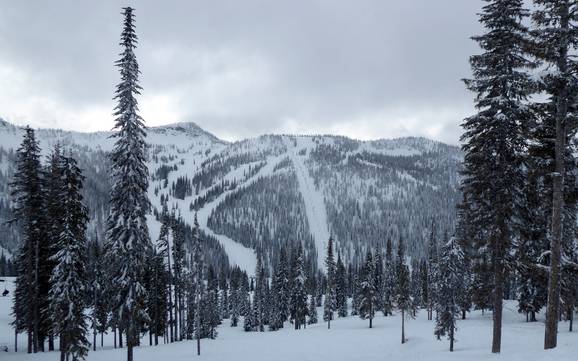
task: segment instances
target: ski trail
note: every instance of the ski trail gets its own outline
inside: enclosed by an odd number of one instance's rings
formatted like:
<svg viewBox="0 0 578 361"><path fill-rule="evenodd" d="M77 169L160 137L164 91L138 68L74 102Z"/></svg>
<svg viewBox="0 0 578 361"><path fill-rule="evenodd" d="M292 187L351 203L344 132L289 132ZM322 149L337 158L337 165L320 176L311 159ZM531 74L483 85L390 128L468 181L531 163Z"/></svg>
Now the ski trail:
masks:
<svg viewBox="0 0 578 361"><path fill-rule="evenodd" d="M297 153L302 149L306 149L306 145L300 145L299 141L303 139L297 138L297 146L294 146L287 138L286 141L289 156L295 168L300 190L303 197L308 222L310 231L313 236L318 256L318 265L319 269L324 269L324 258L327 242L330 236L328 226L327 216L324 198L323 194L317 190L313 181L304 162L304 157Z"/></svg>
<svg viewBox="0 0 578 361"><path fill-rule="evenodd" d="M216 238L223 247L228 256L230 263L238 266L250 275L254 274L257 262L255 253L253 249L246 247L240 243L230 238L225 235L216 233L207 226L208 220L211 213L225 198L229 194L236 191L241 187L249 186L261 177L267 176L273 173L274 167L281 161L282 157L267 158L266 165L250 178L241 184L234 190L230 190L223 193L202 208L197 212L197 216L200 228L207 234ZM238 169L232 172L238 172Z"/></svg>

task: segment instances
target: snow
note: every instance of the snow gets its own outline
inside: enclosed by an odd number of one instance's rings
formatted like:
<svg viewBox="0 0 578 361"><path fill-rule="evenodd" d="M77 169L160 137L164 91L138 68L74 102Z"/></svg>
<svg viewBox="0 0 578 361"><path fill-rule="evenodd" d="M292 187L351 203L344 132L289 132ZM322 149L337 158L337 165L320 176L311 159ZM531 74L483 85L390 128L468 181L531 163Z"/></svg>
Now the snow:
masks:
<svg viewBox="0 0 578 361"><path fill-rule="evenodd" d="M516 312L516 301L505 301L502 352L499 356L490 353L492 329L491 312L486 312L484 316L478 310L469 315L467 320L458 322L456 351L451 354L448 350L449 344L447 340L437 341L433 334L434 322L426 320L426 311L420 312L416 320L406 320L407 344L400 344L400 316L383 317L380 312L373 322L374 328L368 329L368 321L352 316L333 320L329 331L325 322L309 325L303 330L294 330L288 322L285 328L277 332L251 333L243 332L242 327L230 328L227 319L218 329L219 334L216 340L201 340L201 357L197 357L195 341L186 341L156 346L148 346L148 337L144 336L141 342L142 346L135 349L135 361L154 361L158 360L187 361L198 359L209 361L265 360L286 361L319 361L324 360L341 361L362 360L366 361L389 360L402 361L425 360L430 361L465 360L550 361L575 360L578 349L578 335L569 333L565 321L560 324L558 348L548 351L543 351L543 316L537 323L525 323L525 317ZM19 334L19 353L13 353L14 337L13 329L9 326L12 297L0 297L0 347L9 346L9 353L0 352L0 359L4 361L49 361L58 359L57 353L26 354L26 334ZM111 333L105 336L105 347L89 352L88 361L119 361L126 359L126 349L113 349ZM318 308L318 315L322 316L322 308ZM11 279L7 288L12 291Z"/></svg>
<svg viewBox="0 0 578 361"><path fill-rule="evenodd" d="M298 139L295 147L286 139L287 149L294 149L287 152L294 165L300 189L305 205L305 209L310 230L315 242L318 258L317 264L320 269L324 269L324 262L325 252L330 235L328 225L325 201L322 193L316 187L303 160L304 156L298 154L303 149L307 149L308 144L311 148L310 138L302 137Z"/></svg>

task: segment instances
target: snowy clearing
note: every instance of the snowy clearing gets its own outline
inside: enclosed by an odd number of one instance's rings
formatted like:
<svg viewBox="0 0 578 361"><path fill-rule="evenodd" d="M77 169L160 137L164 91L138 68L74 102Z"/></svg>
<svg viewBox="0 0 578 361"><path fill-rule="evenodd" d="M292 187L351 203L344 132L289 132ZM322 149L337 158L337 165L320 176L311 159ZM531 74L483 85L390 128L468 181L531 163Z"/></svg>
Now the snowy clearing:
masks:
<svg viewBox="0 0 578 361"><path fill-rule="evenodd" d="M523 361L574 360L578 349L578 334L567 332L567 323L561 322L558 348L550 351L542 350L544 333L543 322L526 323L523 315L518 314L516 301L505 302L502 354L496 355L490 354L491 336L491 313L487 312L483 315L478 311L468 315L468 319L458 323L456 351L450 354L447 340L437 341L433 334L434 322L426 320L426 312L422 311L415 320L407 320L406 325L407 344L401 345L400 340L400 316L384 317L379 314L374 321L374 328L369 329L367 321L352 316L333 321L329 331L325 322L309 326L303 330L294 330L289 323L279 332L244 332L242 327L230 328L227 320L218 328L219 336L214 340L202 340L202 357L196 356L196 345L194 341L186 341L150 347L146 335L142 340L143 346L135 349L135 361L167 360L180 361L200 359L210 361L225 361L232 360L317 361L324 360L341 361L362 360L366 361L381 360L409 361L414 360L492 360ZM26 354L26 338L24 334L19 335L19 353L13 353L14 333L9 325L12 297L0 297L0 346L8 345L10 352L0 354L0 360L55 360L59 357L57 353ZM126 349L113 349L111 335L105 336L105 347L89 352L88 361L113 361L125 359ZM322 308L317 311L322 317ZM13 285L9 282L10 291Z"/></svg>

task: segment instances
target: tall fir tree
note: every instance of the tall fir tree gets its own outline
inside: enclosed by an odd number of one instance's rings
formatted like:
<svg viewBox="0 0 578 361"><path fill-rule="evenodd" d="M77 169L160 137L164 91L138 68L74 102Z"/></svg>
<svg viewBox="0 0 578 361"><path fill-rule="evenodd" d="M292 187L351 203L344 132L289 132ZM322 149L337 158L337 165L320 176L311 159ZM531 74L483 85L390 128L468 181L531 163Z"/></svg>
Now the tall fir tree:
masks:
<svg viewBox="0 0 578 361"><path fill-rule="evenodd" d="M438 247L436 233L435 223L432 222L428 245L428 255L427 268L428 272L427 277L428 285L427 290L428 302L427 306L428 312L428 320L433 320L433 311L435 307L436 301L437 270L438 268Z"/></svg>
<svg viewBox="0 0 578 361"><path fill-rule="evenodd" d="M374 283L375 281L375 265L372 253L368 248L366 256L365 262L361 270L360 294L359 313L360 318L369 320L369 328L372 328L374 318L377 307L377 301L376 288Z"/></svg>
<svg viewBox="0 0 578 361"><path fill-rule="evenodd" d="M305 276L303 249L301 243L299 243L293 253L293 258L291 268L291 285L290 308L290 314L296 330L305 325L305 321L308 309L307 300L307 295L305 290L306 274Z"/></svg>
<svg viewBox="0 0 578 361"><path fill-rule="evenodd" d="M135 31L133 7L123 8L124 24L120 44L123 48L120 59L115 63L120 69L121 81L117 87L115 98L118 102L115 111L115 128L116 132L113 136L116 140L111 156L112 165L111 170L112 183L111 196L111 211L108 219L107 240L107 250L110 255L113 279L111 283L114 287L113 296L113 311L118 317L119 324L126 333L127 361L133 361L133 348L137 345L143 325L149 321L145 306L147 295L143 284L147 255L151 245L146 216L150 211L150 202L147 194L148 188L148 169L146 165L145 121L138 115L138 106L136 96L140 94L141 87L138 83L139 68L134 51L138 40Z"/></svg>
<svg viewBox="0 0 578 361"><path fill-rule="evenodd" d="M450 342L450 351L454 351L455 333L457 328L456 321L459 316L461 309L459 304L460 294L467 291L463 276L466 272L465 267L464 254L462 249L454 237L442 246L439 264L439 275L437 288L439 291L436 306L436 325L434 333L439 340L443 336L447 336Z"/></svg>
<svg viewBox="0 0 578 361"><path fill-rule="evenodd" d="M412 299L410 290L411 286L410 273L408 266L406 265L404 244L402 239L400 239L398 244L397 261L397 279L396 304L397 308L401 313L402 326L401 333L401 342L403 345L406 341L405 334L405 321L406 317L413 317L415 313L414 304Z"/></svg>
<svg viewBox="0 0 578 361"><path fill-rule="evenodd" d="M74 159L70 157L64 157L63 174L64 187L60 197L62 204L62 230L58 242L58 251L51 259L56 263L49 281L52 286L49 293L49 311L51 316L55 334L59 335L61 341L60 345L61 359L84 360L89 350L87 319L85 312L85 297L88 290L86 268L87 260L86 251L87 247L86 236L86 229L89 218L87 209L84 205L81 193L84 178Z"/></svg>
<svg viewBox="0 0 578 361"><path fill-rule="evenodd" d="M326 286L324 302L324 315L323 317L324 321L327 321L328 329L330 329L331 321L333 318L333 314L337 307L336 290L336 284L335 280L336 272L336 267L333 250L333 240L331 236L328 242L327 249L327 253L325 261L326 271Z"/></svg>
<svg viewBox="0 0 578 361"><path fill-rule="evenodd" d="M338 253L337 263L336 268L336 300L337 312L339 317L347 317L348 313L347 292L347 279L346 270L341 257L340 253Z"/></svg>
<svg viewBox="0 0 578 361"><path fill-rule="evenodd" d="M15 283L15 292L13 310L15 328L17 333L26 332L28 337L28 353L37 352L42 342L43 336L41 332L44 316L43 308L47 300L42 291L42 278L41 259L45 259L46 245L44 241L43 216L44 203L40 159L40 149L33 130L27 126L22 144L16 151L16 170L10 184L14 218L21 231L22 239L16 258L17 277Z"/></svg>
<svg viewBox="0 0 578 361"><path fill-rule="evenodd" d="M533 0L536 8L533 17L536 28L533 33L535 42L534 53L546 68L551 69L540 80L541 89L549 100L544 106L545 111L544 120L545 125L550 125L551 131L547 132L553 140L548 138L550 153L553 149L553 167L550 177L551 197L550 245L545 336L544 349L551 349L557 347L558 320L560 309L560 304L564 234L566 197L566 177L568 176L567 163L568 156L572 157L569 140L576 134L576 99L578 90L576 86L577 79L576 70L577 62L574 55L578 47L578 5L575 1L565 0ZM575 169L575 163L570 168Z"/></svg>
<svg viewBox="0 0 578 361"><path fill-rule="evenodd" d="M382 311L385 316L389 316L393 314L393 311L396 294L397 286L397 275L393 252L391 239L388 239L386 245L386 252L384 272L385 272L383 280L384 283L383 288L383 302Z"/></svg>
<svg viewBox="0 0 578 361"><path fill-rule="evenodd" d="M486 0L479 19L486 31L484 35L472 37L482 48L482 54L471 56L470 61L474 78L465 81L467 88L476 94L475 103L478 113L463 121L464 134L461 139L465 142L462 148L465 154L462 188L467 200L473 204L468 209L476 227L486 228L475 246L480 255L490 260L493 290L492 296L493 326L492 352L499 354L501 347L502 309L507 268L506 256L511 252L512 240L516 234L515 220L520 216L522 193L524 182L524 152L526 148L526 130L531 114L526 102L533 89L532 82L527 71L534 64L526 58L525 46L528 42L528 30L522 21L528 16L522 0ZM498 201L488 202L488 194Z"/></svg>

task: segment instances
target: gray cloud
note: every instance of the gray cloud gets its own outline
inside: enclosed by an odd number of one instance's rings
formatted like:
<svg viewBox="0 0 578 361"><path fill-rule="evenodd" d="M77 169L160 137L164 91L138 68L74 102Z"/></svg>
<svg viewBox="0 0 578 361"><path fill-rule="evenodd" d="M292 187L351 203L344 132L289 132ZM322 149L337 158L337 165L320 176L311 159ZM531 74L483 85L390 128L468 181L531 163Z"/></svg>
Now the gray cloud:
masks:
<svg viewBox="0 0 578 361"><path fill-rule="evenodd" d="M120 1L110 0L87 2L57 0L49 2L8 1L0 3L0 108L0 114L15 122L79 130L109 129L112 125L112 94L119 75L112 65L117 56L121 22L120 7L129 4L136 7L137 27L140 43L137 53L142 72L143 95L140 101L143 114L149 125L191 120L219 136L230 139L282 132L315 133L336 133L364 139L413 135L422 135L452 143L458 142L460 120L472 111L472 99L459 80L469 75L468 56L478 50L469 37L480 31L475 14L483 4L479 1L449 0L266 1L262 0L171 1Z"/></svg>

